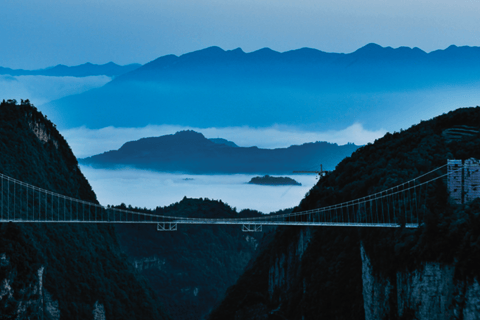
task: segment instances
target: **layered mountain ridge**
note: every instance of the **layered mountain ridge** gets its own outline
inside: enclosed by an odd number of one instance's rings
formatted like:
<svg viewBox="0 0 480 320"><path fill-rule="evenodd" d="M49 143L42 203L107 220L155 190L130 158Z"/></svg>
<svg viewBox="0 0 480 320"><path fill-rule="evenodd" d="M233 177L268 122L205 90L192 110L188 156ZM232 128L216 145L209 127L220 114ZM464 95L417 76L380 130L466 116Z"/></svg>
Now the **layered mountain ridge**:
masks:
<svg viewBox="0 0 480 320"><path fill-rule="evenodd" d="M83 77L104 75L114 77L134 70L141 66L140 64L118 65L112 62L101 65L87 63L76 66L66 66L60 64L49 68L34 70L12 69L10 68L0 67L0 74L15 76L38 75L46 76L63 77L67 76L74 77Z"/></svg>
<svg viewBox="0 0 480 320"><path fill-rule="evenodd" d="M329 53L307 48L280 53L267 48L248 53L238 49L226 51L218 47L212 47L178 56L172 55L162 56L130 72L117 77L103 87L53 101L40 107L62 128L80 127L99 128L108 126L125 127L168 124L199 128L216 127L265 127L280 125L319 131L340 130L359 122L370 130L386 129L392 131L407 127L421 119L429 118L439 111L449 111L453 102L457 107L470 105L476 96L476 91L471 91L480 81L477 75L480 71L480 47L452 47L427 53L417 48L385 48L375 44L370 44L351 53Z"/></svg>
<svg viewBox="0 0 480 320"><path fill-rule="evenodd" d="M165 172L210 173L291 173L295 170L300 170L314 167L318 168L320 163L329 170L334 168L336 164L356 150L358 146L351 144L341 146L324 142L307 143L300 146L292 146L287 148L269 149L262 149L255 147L235 147L228 143L219 144L205 138L203 134L192 131L182 131L174 134L157 137L151 137L125 143L121 148L115 151L110 151L80 160L82 164L103 168L113 168L128 166Z"/></svg>

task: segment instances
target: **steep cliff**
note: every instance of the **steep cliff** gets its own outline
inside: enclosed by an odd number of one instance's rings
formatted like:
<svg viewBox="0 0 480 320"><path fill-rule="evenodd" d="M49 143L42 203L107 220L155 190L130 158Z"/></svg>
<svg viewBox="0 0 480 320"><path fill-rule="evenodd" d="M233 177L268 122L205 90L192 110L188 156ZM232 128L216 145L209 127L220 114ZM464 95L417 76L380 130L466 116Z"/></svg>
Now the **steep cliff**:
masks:
<svg viewBox="0 0 480 320"><path fill-rule="evenodd" d="M416 319L420 320L435 319L456 319L473 320L480 319L480 286L477 278L472 278L460 280L455 277L455 266L437 262L426 262L412 271L399 271L395 273L394 279L384 277L373 271L370 259L361 245L363 289L363 294L366 320L377 319Z"/></svg>
<svg viewBox="0 0 480 320"><path fill-rule="evenodd" d="M239 279L235 285L229 288L225 300L210 315L210 319L316 319L319 315L329 319L363 319L363 302L361 298L362 283L361 278L361 260L357 250L357 255L353 254L358 235L351 229L343 230L338 235L333 232L320 232L306 228L280 228L271 239L266 240L267 244L262 244L261 252L257 258ZM337 243L347 251L339 255L331 244ZM341 283L346 290L342 291L335 287Z"/></svg>
<svg viewBox="0 0 480 320"><path fill-rule="evenodd" d="M166 318L155 295L129 263L126 256L121 253L113 227L105 225L4 223L0 225L0 317L7 319L157 319ZM19 180L75 198L96 202L96 197L80 170L76 160L67 143L52 124L27 101L20 104L11 100L0 103L0 172Z"/></svg>
<svg viewBox="0 0 480 320"><path fill-rule="evenodd" d="M312 228L309 232L297 227L279 228L271 242L230 289L224 301L210 314L210 319L273 319L277 318L300 319L433 319L475 319L478 315L480 264L480 198L460 205L450 201L445 180L439 179L425 193L426 201L420 219L419 229L333 228ZM458 139L446 139L442 132L458 126L478 127L480 120L480 107L460 109L424 122L398 133L388 134L373 143L361 148L344 160L313 187L294 211L302 211L343 202L384 190L446 164L448 159L480 158L480 134L465 135ZM307 243L306 249L298 250Z"/></svg>

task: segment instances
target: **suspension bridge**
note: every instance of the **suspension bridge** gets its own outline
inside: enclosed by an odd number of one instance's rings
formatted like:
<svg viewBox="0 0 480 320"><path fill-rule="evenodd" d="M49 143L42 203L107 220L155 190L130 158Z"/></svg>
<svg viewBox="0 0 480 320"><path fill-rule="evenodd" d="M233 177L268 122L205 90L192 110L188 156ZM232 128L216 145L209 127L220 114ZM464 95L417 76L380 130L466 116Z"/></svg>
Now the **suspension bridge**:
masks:
<svg viewBox="0 0 480 320"><path fill-rule="evenodd" d="M449 177L454 177L461 167L446 170L447 164L399 185L360 198L336 204L310 210L276 215L264 215L260 217L240 218L200 218L159 215L106 206L73 198L43 189L0 173L1 187L0 210L0 222L27 223L133 223L156 224L159 231L176 231L178 225L241 225L244 232L262 231L262 226L329 226L352 227L415 228L419 226L419 218L425 210L428 186L441 178L447 184Z"/></svg>

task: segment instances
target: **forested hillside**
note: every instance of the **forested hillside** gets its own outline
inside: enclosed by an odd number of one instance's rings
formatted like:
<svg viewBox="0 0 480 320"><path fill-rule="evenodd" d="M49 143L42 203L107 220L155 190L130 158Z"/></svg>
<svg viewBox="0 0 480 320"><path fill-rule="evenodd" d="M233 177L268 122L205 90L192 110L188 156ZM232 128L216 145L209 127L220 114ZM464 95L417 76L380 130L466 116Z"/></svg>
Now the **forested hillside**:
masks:
<svg viewBox="0 0 480 320"><path fill-rule="evenodd" d="M224 302L210 315L210 319L364 319L426 319L430 317L446 319L478 314L473 303L480 298L478 288L480 257L480 198L460 206L449 200L445 182L440 179L428 189L426 208L420 217L421 223L419 229L319 228L278 228L273 240L251 266L229 290ZM397 185L445 164L448 159L480 158L480 134L470 134L452 138L449 134L452 128L466 125L478 129L480 121L480 107L460 109L420 123L404 131L389 134L359 149L343 161L313 187L295 211L307 210L358 198ZM414 297L422 292L428 292L420 301ZM413 289L414 283L423 283L424 287ZM368 291L377 284L380 291ZM428 266L429 275L419 276L425 271Z"/></svg>
<svg viewBox="0 0 480 320"><path fill-rule="evenodd" d="M148 279L149 283L159 296L169 314L175 319L181 320L194 319L204 319L215 305L220 302L227 288L235 283L252 257L264 233L243 233L240 225L178 225L177 231L171 232L157 232L154 225L130 224L125 225L121 224L115 227L122 247L138 270ZM205 218L235 218L261 216L258 211L244 210L238 212L223 202L206 199L191 199L185 198L181 201L166 207L158 207L154 210L130 208L134 210L162 215ZM270 228L264 228L263 232L274 231Z"/></svg>
<svg viewBox="0 0 480 320"><path fill-rule="evenodd" d="M113 226L96 224L78 224L2 223L0 229L0 319L9 319L125 319L164 319L168 318L162 310L159 300L142 277L137 274L125 255L120 250ZM96 203L96 197L89 184L80 171L77 161L68 145L52 123L26 100L18 104L14 100L4 101L0 104L0 172L14 178L61 194Z"/></svg>

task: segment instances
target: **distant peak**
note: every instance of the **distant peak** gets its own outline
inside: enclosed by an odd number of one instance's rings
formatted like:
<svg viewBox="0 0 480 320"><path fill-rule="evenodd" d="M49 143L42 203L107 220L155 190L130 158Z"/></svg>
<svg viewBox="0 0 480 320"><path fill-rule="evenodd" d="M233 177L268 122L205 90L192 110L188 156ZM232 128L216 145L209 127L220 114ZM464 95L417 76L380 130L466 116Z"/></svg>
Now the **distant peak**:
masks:
<svg viewBox="0 0 480 320"><path fill-rule="evenodd" d="M187 53L181 56L183 57L192 56L209 56L221 54L225 52L224 50L217 46L212 46L206 48L188 53Z"/></svg>
<svg viewBox="0 0 480 320"><path fill-rule="evenodd" d="M273 50L270 48L267 47L260 49L253 52L250 54L279 54L279 52Z"/></svg>
<svg viewBox="0 0 480 320"><path fill-rule="evenodd" d="M370 43L360 48L355 51L356 53L359 52L377 52L385 48L377 44L373 43Z"/></svg>
<svg viewBox="0 0 480 320"><path fill-rule="evenodd" d="M450 52L454 52L461 51L466 52L464 51L469 51L473 50L476 51L480 48L479 47L471 46L464 46L450 45L449 47L443 50L443 51Z"/></svg>
<svg viewBox="0 0 480 320"><path fill-rule="evenodd" d="M370 59L393 59L397 60L410 59L416 59L421 58L426 55L426 52L416 47L413 48L405 46L401 46L397 48L387 47L383 47L374 43L370 43L365 46L352 53L353 57L354 56Z"/></svg>
<svg viewBox="0 0 480 320"><path fill-rule="evenodd" d="M418 47L414 47L413 49L412 47L412 50L417 52L426 53L426 52Z"/></svg>
<svg viewBox="0 0 480 320"><path fill-rule="evenodd" d="M303 47L301 48L292 50L284 52L285 53L290 53L294 52L301 53L323 53L323 51L313 48L307 47Z"/></svg>
<svg viewBox="0 0 480 320"><path fill-rule="evenodd" d="M232 50L230 50L230 52L235 53L245 53L240 47Z"/></svg>
<svg viewBox="0 0 480 320"><path fill-rule="evenodd" d="M192 130L183 130L175 133L174 136L178 137L187 138L193 138L191 137L200 138L205 138L203 134Z"/></svg>
<svg viewBox="0 0 480 320"><path fill-rule="evenodd" d="M450 45L449 47L444 50L453 50L458 48L458 46L454 45Z"/></svg>
<svg viewBox="0 0 480 320"><path fill-rule="evenodd" d="M231 50L225 52L231 57L242 57L246 55L246 54L241 48L238 48Z"/></svg>
<svg viewBox="0 0 480 320"><path fill-rule="evenodd" d="M213 46L200 50L196 51L198 52L226 52L223 49L217 46Z"/></svg>

